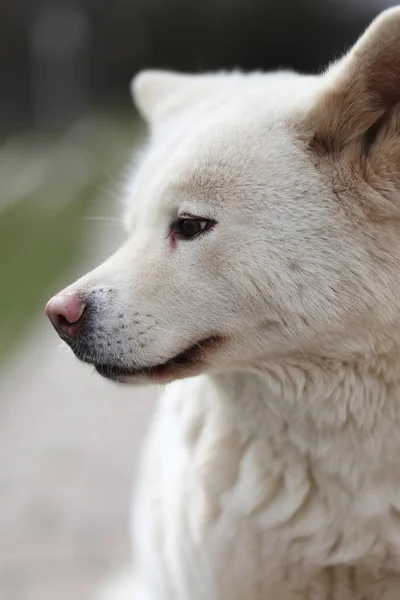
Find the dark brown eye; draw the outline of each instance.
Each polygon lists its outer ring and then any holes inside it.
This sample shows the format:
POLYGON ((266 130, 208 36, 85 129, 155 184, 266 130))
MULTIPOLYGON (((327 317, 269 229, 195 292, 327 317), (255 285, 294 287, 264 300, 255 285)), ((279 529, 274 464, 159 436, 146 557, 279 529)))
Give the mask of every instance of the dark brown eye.
POLYGON ((184 239, 188 239, 193 238, 203 233, 212 227, 216 222, 211 220, 206 219, 186 218, 182 218, 177 221, 176 232, 179 236, 184 239))

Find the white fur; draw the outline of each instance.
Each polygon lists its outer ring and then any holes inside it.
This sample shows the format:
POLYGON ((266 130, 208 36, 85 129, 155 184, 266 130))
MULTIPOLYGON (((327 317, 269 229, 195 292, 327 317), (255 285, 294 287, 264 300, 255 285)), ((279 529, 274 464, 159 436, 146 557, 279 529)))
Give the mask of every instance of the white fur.
MULTIPOLYGON (((172 383, 163 397, 145 450, 134 513, 135 565, 140 592, 129 598, 142 600, 394 600, 400 597, 400 242, 396 218, 380 221, 368 214, 389 195, 394 207, 400 195, 389 175, 378 185, 358 181, 353 161, 358 145, 347 155, 342 146, 323 157, 310 147, 309 128, 330 93, 338 95, 350 71, 368 73, 362 54, 378 56, 387 25, 400 34, 398 8, 383 15, 345 60, 320 77, 305 77, 290 73, 242 75, 225 73, 195 77, 153 72, 140 75, 133 86, 136 102, 151 126, 151 144, 127 188, 129 240, 115 256, 73 286, 82 292, 110 287, 112 300, 104 300, 103 326, 110 335, 110 350, 104 350, 101 358, 141 367, 157 365, 210 335, 221 335, 223 341, 189 371, 166 378, 197 376, 172 383), (169 247, 168 224, 182 212, 215 219, 218 225, 203 237, 169 247), (125 325, 118 347, 113 334, 120 312, 125 325)), ((346 118, 346 107, 337 102, 326 106, 343 112, 338 121, 346 118)), ((357 123, 357 136, 361 135, 363 122, 357 123)), ((385 161, 384 141, 378 138, 385 161)), ((115 600, 128 591, 115 591, 115 600)))

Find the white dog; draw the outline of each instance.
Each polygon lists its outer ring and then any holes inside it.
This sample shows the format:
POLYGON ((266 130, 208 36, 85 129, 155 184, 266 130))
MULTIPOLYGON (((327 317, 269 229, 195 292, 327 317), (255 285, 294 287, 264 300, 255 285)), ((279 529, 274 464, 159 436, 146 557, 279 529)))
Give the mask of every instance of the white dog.
MULTIPOLYGON (((162 399, 144 455, 135 512, 135 582, 131 600, 399 600, 400 592, 400 7, 380 15, 348 54, 319 77, 285 73, 244 75, 239 73, 193 76, 159 72, 141 72, 132 83, 136 103, 151 127, 151 143, 127 189, 129 239, 113 257, 50 301, 46 310, 56 328, 79 358, 94 365, 100 374, 123 383, 172 383, 162 399)), ((120 586, 114 598, 124 597, 120 586)))

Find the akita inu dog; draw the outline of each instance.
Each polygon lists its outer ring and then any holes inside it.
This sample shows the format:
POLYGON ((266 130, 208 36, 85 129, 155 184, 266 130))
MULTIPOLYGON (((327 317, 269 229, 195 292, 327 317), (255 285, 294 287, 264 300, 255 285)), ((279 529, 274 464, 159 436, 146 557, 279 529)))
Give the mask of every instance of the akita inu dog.
POLYGON ((46 309, 54 325, 80 359, 92 364, 103 376, 125 383, 171 383, 162 399, 145 450, 134 513, 135 582, 131 592, 116 587, 115 596, 139 600, 399 600, 400 592, 400 8, 394 8, 380 15, 346 56, 319 76, 304 76, 288 72, 261 74, 222 73, 193 76, 151 71, 140 73, 133 82, 134 97, 151 130, 151 143, 126 188, 128 241, 109 260, 50 301, 46 309))

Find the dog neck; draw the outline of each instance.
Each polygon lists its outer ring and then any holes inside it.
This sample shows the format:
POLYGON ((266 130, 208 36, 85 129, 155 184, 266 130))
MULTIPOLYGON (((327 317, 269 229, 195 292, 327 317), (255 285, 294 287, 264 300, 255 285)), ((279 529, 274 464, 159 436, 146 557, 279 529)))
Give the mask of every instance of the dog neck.
POLYGON ((242 429, 247 427, 249 434, 266 437, 286 452, 294 452, 305 457, 331 475, 340 477, 350 487, 356 488, 368 481, 384 478, 400 477, 400 467, 398 459, 400 451, 400 353, 387 356, 342 361, 335 359, 312 359, 303 357, 274 361, 266 361, 251 372, 223 375, 223 390, 235 398, 233 411, 242 429))

